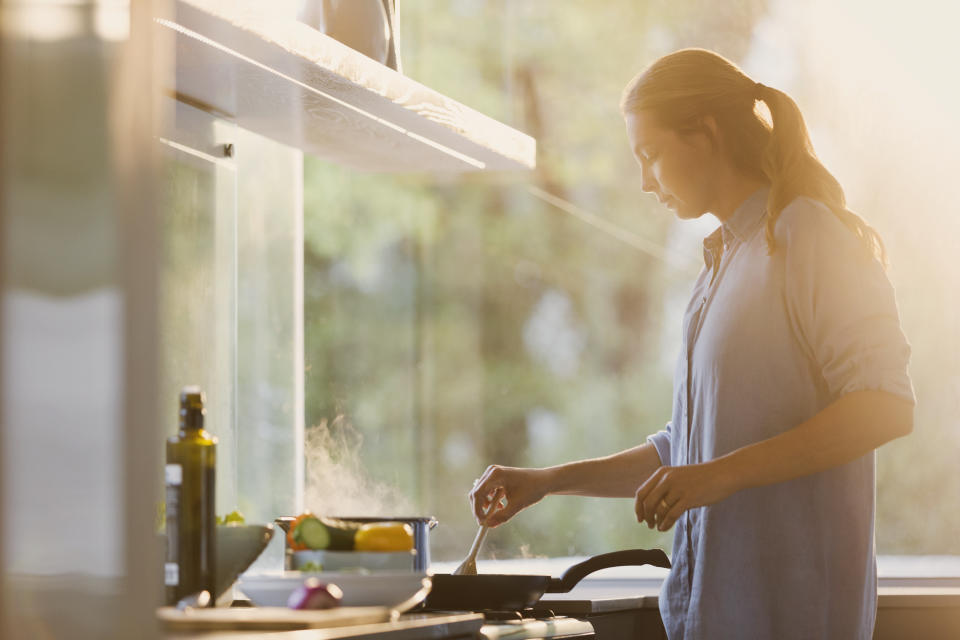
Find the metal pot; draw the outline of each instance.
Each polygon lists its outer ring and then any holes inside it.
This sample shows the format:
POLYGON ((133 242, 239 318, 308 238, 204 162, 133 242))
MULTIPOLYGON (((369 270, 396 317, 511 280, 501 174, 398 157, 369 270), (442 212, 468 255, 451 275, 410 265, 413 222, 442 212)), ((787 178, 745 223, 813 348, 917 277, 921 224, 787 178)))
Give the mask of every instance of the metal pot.
MULTIPOLYGON (((437 519, 431 516, 427 517, 364 517, 330 516, 335 519, 360 523, 387 522, 402 522, 410 525, 413 530, 415 552, 413 570, 419 572, 425 572, 430 565, 430 554, 429 531, 438 524, 437 519)), ((291 517, 281 517, 275 519, 275 523, 286 533, 289 529, 290 525, 295 518, 291 517)), ((292 569, 292 551, 285 540, 284 569, 292 569)))

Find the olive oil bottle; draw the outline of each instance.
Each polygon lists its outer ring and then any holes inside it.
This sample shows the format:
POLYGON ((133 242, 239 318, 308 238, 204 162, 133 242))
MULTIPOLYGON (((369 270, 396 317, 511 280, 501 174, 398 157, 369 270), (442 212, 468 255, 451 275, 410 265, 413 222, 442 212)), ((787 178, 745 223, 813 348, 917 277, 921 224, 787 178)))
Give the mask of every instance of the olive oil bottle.
POLYGON ((215 486, 216 438, 203 429, 205 412, 203 392, 196 386, 183 387, 180 395, 179 432, 167 440, 165 473, 167 549, 164 576, 168 604, 175 604, 184 597, 205 590, 210 593, 212 603, 214 597, 215 561, 215 486))

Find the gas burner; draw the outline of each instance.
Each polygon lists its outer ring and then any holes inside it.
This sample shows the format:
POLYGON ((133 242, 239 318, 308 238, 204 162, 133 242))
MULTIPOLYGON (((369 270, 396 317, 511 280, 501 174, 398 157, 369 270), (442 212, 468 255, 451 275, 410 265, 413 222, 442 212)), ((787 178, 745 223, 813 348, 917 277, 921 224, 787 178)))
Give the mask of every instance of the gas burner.
MULTIPOLYGON (((530 609, 522 611, 505 611, 483 612, 486 617, 480 632, 480 638, 487 640, 514 640, 529 639, 546 640, 550 639, 581 640, 595 637, 593 625, 586 620, 564 617, 522 617, 533 613, 530 609), (512 617, 497 619, 488 617, 491 613, 495 615, 507 615, 512 617)), ((543 614, 538 611, 537 615, 543 614)))
POLYGON ((490 621, 505 621, 535 619, 548 619, 556 617, 551 610, 526 608, 521 610, 484 610, 480 611, 484 616, 485 620, 490 621))

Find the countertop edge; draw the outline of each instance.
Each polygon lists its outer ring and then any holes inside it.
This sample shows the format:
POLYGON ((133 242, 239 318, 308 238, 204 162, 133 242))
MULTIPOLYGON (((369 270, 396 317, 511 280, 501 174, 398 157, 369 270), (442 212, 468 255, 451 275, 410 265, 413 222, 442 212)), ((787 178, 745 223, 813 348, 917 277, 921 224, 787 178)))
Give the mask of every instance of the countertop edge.
MULTIPOLYGON (((589 580, 582 582, 584 594, 546 594, 538 604, 538 608, 549 609, 560 615, 574 615, 593 614, 636 609, 657 609, 659 600, 659 585, 654 586, 651 580, 646 580, 636 586, 636 592, 629 595, 618 595, 604 596, 599 590, 615 581, 605 580, 606 585, 591 585, 589 580), (590 595, 590 591, 593 591, 599 595, 590 595)), ((882 586, 878 587, 878 609, 913 608, 960 608, 960 586, 943 586, 923 585, 901 586, 882 586)), ((632 581, 620 580, 618 586, 620 591, 632 581)))

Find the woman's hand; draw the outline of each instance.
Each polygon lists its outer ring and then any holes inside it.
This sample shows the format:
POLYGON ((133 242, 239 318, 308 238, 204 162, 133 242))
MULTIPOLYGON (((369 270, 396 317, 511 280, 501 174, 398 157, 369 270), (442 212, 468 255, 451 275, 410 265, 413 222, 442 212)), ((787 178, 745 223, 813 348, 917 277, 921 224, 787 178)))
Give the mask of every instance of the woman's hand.
POLYGON ((469 495, 477 522, 488 527, 495 527, 505 522, 522 510, 540 501, 549 491, 550 474, 547 470, 539 469, 505 467, 491 464, 476 482, 469 495))
POLYGON ((688 509, 709 505, 721 501, 736 491, 735 475, 729 472, 723 462, 716 460, 711 462, 674 467, 662 466, 651 475, 636 491, 635 502, 635 510, 638 522, 646 522, 651 529, 655 527, 660 531, 665 531, 671 528, 678 518, 688 509))

